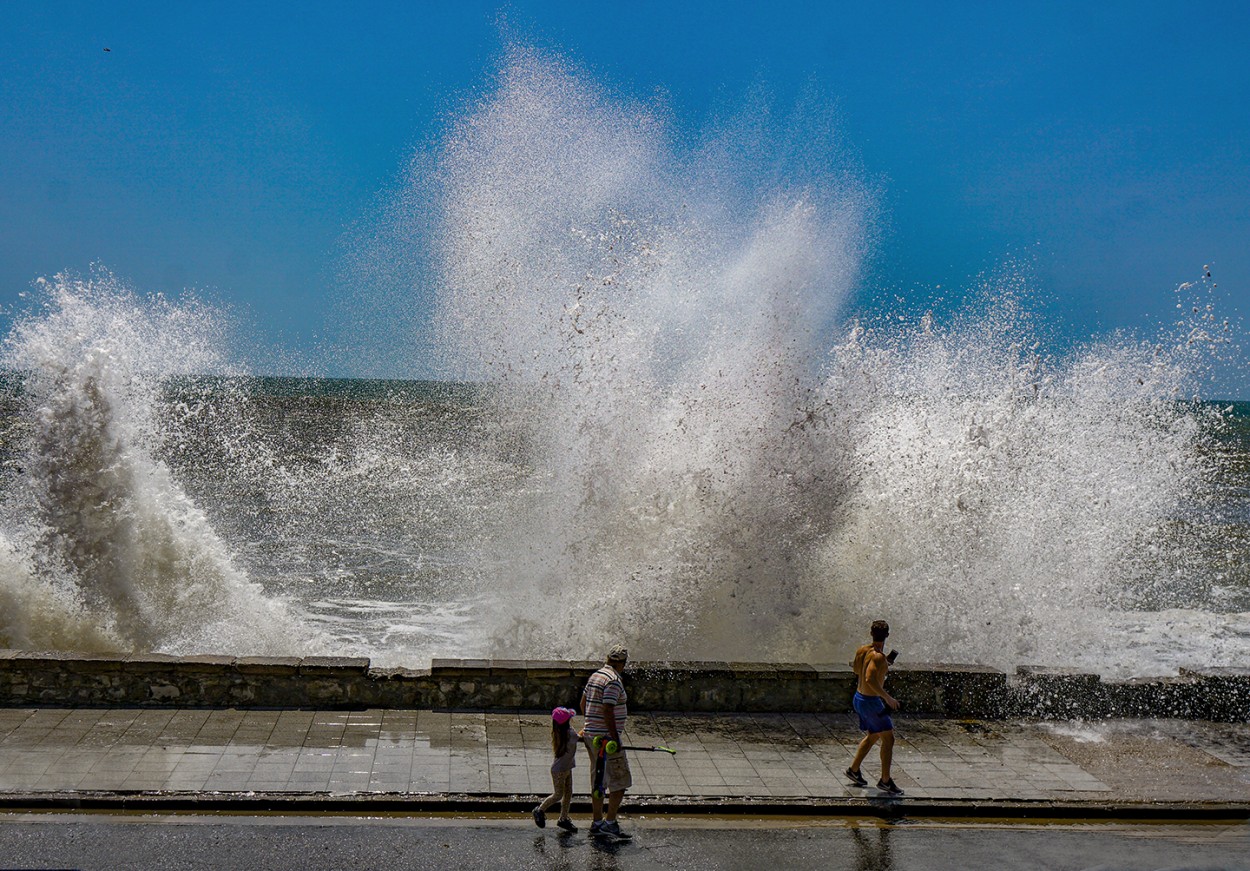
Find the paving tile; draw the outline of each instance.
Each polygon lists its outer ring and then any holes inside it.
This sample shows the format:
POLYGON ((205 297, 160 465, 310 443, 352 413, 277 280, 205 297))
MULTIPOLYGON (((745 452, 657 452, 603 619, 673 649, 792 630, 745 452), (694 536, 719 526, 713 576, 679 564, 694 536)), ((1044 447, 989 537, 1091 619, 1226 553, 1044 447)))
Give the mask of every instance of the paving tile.
MULTIPOLYGON (((133 789, 415 793, 456 791, 546 794, 550 787, 549 720, 540 714, 391 711, 336 712, 306 711, 0 709, 0 790, 133 789)), ((852 717, 838 715, 633 715, 626 738, 634 743, 663 743, 678 748, 678 756, 632 752, 636 792, 659 795, 828 796, 875 794, 845 785, 841 773, 860 737, 852 717)), ((939 798, 1094 798, 1125 787, 1107 781, 1118 772, 1046 724, 1019 722, 963 725, 948 721, 906 718, 900 725, 894 774, 911 796, 939 798)), ((1201 778, 1220 775, 1220 797, 1250 794, 1250 780, 1238 774, 1250 766, 1250 728, 1242 724, 1196 724, 1167 721, 1119 721, 1103 726, 1111 748, 1135 741, 1172 766, 1149 785, 1156 797, 1187 777, 1193 781, 1172 791, 1188 796, 1210 794, 1213 787, 1201 778)), ((588 757, 580 756, 575 783, 579 797, 589 789, 588 757)))

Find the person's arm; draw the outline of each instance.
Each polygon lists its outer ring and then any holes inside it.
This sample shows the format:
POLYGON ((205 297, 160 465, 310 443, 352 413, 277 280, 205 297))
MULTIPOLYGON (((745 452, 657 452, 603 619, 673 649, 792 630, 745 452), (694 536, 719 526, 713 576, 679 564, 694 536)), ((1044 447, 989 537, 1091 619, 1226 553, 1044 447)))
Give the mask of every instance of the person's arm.
POLYGON ((609 739, 620 743, 620 738, 616 723, 615 714, 615 705, 604 704, 604 717, 609 739))

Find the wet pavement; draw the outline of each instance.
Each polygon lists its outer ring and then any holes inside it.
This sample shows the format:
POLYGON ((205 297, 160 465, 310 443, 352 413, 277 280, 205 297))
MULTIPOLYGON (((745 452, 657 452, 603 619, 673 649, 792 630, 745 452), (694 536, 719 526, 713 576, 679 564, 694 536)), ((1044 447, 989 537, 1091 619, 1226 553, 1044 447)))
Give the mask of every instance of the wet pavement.
MULTIPOLYGON (((41 796, 184 796, 261 794, 279 799, 306 796, 332 797, 340 802, 453 796, 463 802, 513 801, 520 806, 550 791, 550 719, 546 714, 470 713, 422 710, 310 711, 305 710, 0 708, 0 800, 11 807, 41 796)), ((1181 805, 1224 808, 1224 816, 1250 815, 1250 725, 1172 720, 1122 720, 1091 722, 963 721, 903 717, 899 725, 894 774, 909 806, 1061 803, 1085 808, 1181 805)), ((664 744, 678 754, 633 752, 631 805, 667 802, 687 807, 759 806, 775 814, 799 806, 853 807, 882 801, 878 790, 851 787, 842 774, 860 736, 852 715, 779 714, 631 715, 625 738, 632 745, 664 744)), ((581 756, 575 782, 578 801, 585 801, 589 777, 586 759, 581 756)), ((873 783, 878 772, 875 749, 863 769, 873 783)))
POLYGON ((1171 825, 1155 824, 1039 825, 924 822, 903 824, 847 819, 759 821, 697 817, 631 819, 628 824, 635 837, 627 843, 606 842, 553 829, 539 830, 522 820, 377 817, 256 817, 232 815, 140 815, 46 813, 42 814, 0 814, 0 868, 75 868, 81 871, 174 871, 178 869, 237 869, 454 868, 458 871, 521 869, 564 871, 647 871, 670 868, 685 871, 848 869, 852 871, 929 871, 933 869, 1043 871, 1058 869, 1167 869, 1171 871, 1250 871, 1246 847, 1250 834, 1247 823, 1171 825))

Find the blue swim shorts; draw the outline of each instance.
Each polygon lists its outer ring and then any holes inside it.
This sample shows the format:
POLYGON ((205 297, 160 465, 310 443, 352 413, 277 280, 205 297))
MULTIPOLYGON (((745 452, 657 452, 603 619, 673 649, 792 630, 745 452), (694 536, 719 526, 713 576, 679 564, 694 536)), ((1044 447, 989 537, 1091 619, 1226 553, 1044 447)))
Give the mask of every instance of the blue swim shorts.
POLYGON ((853 698, 853 708, 859 716, 859 724, 861 729, 870 733, 876 733, 894 730, 894 725, 890 716, 887 712, 887 707, 883 698, 876 696, 866 696, 856 692, 853 698))

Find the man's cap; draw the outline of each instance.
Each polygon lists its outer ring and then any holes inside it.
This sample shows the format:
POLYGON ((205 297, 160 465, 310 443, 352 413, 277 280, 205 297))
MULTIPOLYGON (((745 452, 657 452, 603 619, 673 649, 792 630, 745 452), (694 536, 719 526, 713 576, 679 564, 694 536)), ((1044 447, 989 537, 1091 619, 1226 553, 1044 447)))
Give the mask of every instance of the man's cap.
POLYGON ((610 649, 607 656, 607 661, 628 661, 628 650, 624 645, 617 644, 610 649))

